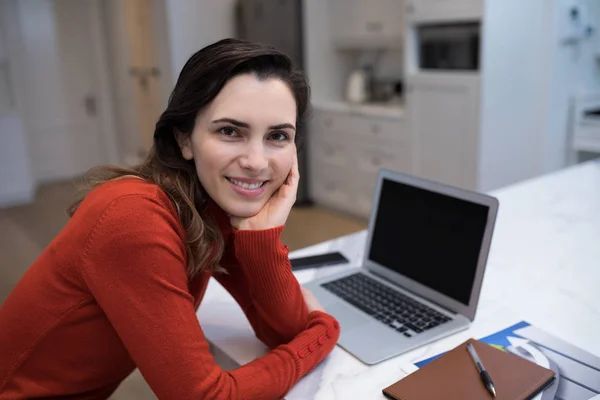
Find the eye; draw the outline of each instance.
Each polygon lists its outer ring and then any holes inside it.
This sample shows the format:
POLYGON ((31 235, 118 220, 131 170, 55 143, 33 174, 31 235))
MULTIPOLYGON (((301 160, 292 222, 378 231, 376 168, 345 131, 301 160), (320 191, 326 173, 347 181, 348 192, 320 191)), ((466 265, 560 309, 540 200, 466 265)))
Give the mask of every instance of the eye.
POLYGON ((227 127, 220 128, 219 131, 220 134, 225 136, 232 137, 236 136, 238 134, 234 127, 229 126, 225 126, 227 127))
POLYGON ((289 139, 289 135, 286 133, 282 131, 278 131, 271 134, 270 133, 269 139, 272 140, 279 142, 281 142, 285 141, 289 139))

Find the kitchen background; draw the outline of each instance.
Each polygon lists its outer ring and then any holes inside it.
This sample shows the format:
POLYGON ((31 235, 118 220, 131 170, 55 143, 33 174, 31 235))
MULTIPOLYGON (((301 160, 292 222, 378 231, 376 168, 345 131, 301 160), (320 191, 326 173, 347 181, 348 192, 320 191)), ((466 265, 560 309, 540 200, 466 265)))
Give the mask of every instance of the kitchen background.
POLYGON ((600 105, 600 1, 584 0, 300 0, 0 0, 0 204, 4 207, 31 202, 40 184, 75 178, 91 166, 101 163, 136 164, 150 148, 154 122, 164 106, 181 66, 194 51, 220 38, 235 36, 270 43, 288 53, 309 77, 313 91, 313 113, 306 121, 307 145, 301 157, 303 179, 298 204, 316 204, 362 218, 368 218, 375 171, 383 166, 460 186, 486 191, 565 167, 599 152, 596 108, 600 105))
MULTIPOLYGON (((600 0, 0 0, 0 257, 0 305, 25 270, 67 221, 65 210, 73 191, 73 182, 90 167, 103 163, 134 165, 144 157, 151 145, 154 123, 166 103, 177 74, 191 53, 223 37, 240 37, 269 43, 288 53, 311 81, 313 108, 304 125, 308 140, 300 158, 302 179, 298 201, 282 238, 291 250, 365 228, 370 213, 375 176, 380 168, 388 168, 467 188, 488 191, 557 170, 600 155, 600 0)), ((132 376, 130 386, 124 385, 113 398, 152 398, 140 377, 132 376)))

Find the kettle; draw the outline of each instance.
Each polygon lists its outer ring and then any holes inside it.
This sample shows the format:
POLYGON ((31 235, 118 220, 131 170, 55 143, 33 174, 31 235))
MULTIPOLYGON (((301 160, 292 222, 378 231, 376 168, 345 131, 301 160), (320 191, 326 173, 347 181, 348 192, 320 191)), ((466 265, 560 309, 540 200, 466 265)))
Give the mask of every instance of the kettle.
POLYGON ((369 96, 369 72, 365 69, 361 68, 351 72, 348 78, 346 92, 346 98, 348 102, 353 103, 362 103, 368 100, 369 96))

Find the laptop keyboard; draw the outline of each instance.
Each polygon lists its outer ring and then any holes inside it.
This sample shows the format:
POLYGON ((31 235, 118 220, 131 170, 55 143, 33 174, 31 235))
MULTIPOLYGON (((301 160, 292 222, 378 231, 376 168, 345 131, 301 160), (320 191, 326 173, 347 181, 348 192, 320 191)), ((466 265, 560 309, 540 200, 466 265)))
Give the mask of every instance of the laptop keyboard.
POLYGON ((320 285, 324 288, 371 316, 408 337, 425 331, 446 322, 452 319, 431 308, 382 284, 362 273, 357 273, 320 285))

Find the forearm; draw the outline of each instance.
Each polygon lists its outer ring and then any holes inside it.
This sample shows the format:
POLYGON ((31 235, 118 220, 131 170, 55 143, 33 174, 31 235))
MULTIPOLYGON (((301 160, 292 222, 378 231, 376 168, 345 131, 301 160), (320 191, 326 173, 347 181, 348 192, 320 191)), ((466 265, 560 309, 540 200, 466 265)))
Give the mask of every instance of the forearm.
MULTIPOLYGON (((280 399, 304 376, 312 370, 327 357, 336 345, 340 333, 337 321, 327 314, 319 312, 312 312, 304 329, 289 343, 278 346, 266 355, 235 370, 231 371, 231 376, 237 384, 236 393, 229 393, 229 397, 223 396, 223 398, 237 398, 236 394, 244 399, 280 399)), ((229 391, 224 390, 223 394, 229 391)))
POLYGON ((286 343, 304 329, 308 319, 308 311, 298 282, 292 272, 288 257, 288 250, 281 242, 279 238, 283 227, 260 231, 235 231, 235 255, 242 273, 245 277, 246 288, 251 299, 245 310, 258 336, 275 336, 268 345, 286 343))

